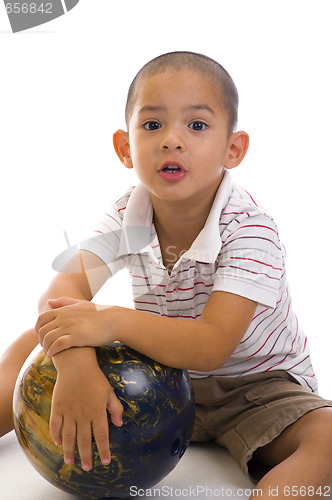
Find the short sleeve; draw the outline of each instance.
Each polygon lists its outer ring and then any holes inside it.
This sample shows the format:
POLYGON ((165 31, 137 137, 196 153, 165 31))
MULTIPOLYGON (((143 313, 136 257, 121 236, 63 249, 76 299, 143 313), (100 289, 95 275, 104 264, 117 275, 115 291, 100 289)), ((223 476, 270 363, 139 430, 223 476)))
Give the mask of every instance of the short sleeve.
POLYGON ((106 263, 109 268, 112 275, 113 275, 125 266, 123 257, 118 257, 118 254, 122 231, 122 218, 114 205, 104 215, 96 225, 94 230, 90 237, 80 243, 80 249, 88 251, 94 254, 106 263))
POLYGON ((221 250, 218 256, 213 290, 230 292, 250 299, 270 308, 275 308, 284 267, 283 250, 275 223, 268 215, 259 214, 246 217, 242 220, 233 220, 223 233, 221 250))

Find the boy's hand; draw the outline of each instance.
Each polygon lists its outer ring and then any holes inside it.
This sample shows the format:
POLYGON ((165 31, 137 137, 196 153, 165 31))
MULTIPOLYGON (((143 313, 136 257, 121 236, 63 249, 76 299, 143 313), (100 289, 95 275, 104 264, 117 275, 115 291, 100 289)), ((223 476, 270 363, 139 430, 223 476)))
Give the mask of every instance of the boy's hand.
POLYGON ((96 346, 110 345, 115 339, 112 338, 110 331, 109 322, 103 312, 110 307, 102 306, 97 306, 89 301, 73 299, 68 297, 63 297, 56 299, 49 299, 48 304, 52 309, 40 315, 36 324, 35 328, 39 338, 39 341, 45 352, 51 357, 63 351, 73 347, 96 346))
MULTIPOLYGON (((92 467, 91 431, 93 433, 101 461, 105 465, 109 464, 111 459, 109 441, 107 410, 110 414, 113 425, 122 426, 122 418, 123 408, 106 378, 100 369, 79 361, 59 370, 53 394, 50 423, 50 433, 55 443, 63 446, 64 459, 65 463, 70 464, 74 462, 74 454, 76 439, 83 469, 89 471, 92 467)), ((59 357, 70 352, 66 351, 55 357, 55 361, 59 357)))

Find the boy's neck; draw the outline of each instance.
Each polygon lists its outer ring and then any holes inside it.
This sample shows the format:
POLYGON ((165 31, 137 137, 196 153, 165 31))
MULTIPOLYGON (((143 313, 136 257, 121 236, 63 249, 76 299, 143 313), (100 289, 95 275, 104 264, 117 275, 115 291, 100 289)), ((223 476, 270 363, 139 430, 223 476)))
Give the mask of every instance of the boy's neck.
POLYGON ((197 205, 193 206, 191 210, 189 210, 175 204, 171 206, 157 207, 154 206, 154 223, 159 238, 163 237, 170 240, 174 240, 174 243, 181 242, 184 240, 190 240, 194 241, 199 233, 203 228, 210 211, 213 201, 213 200, 205 206, 197 205))
POLYGON ((223 174, 217 183, 212 184, 205 190, 185 200, 173 201, 169 201, 161 200, 151 193, 150 196, 154 211, 154 223, 159 238, 163 237, 176 242, 181 242, 184 240, 190 240, 194 241, 204 226, 211 210, 215 197, 223 178, 223 174))
POLYGON ((183 253, 189 249, 200 232, 204 227, 214 201, 215 194, 211 197, 200 200, 188 200, 186 203, 180 202, 165 203, 152 198, 152 202, 154 209, 154 224, 158 237, 163 258, 164 265, 170 270, 183 253))

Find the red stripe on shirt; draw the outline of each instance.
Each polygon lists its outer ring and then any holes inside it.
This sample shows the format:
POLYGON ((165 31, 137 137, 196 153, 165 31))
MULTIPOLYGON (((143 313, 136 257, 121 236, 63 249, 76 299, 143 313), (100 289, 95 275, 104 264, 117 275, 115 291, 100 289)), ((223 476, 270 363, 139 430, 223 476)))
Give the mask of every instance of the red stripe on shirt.
POLYGON ((274 333, 286 320, 289 314, 290 309, 290 305, 291 303, 289 302, 288 308, 286 316, 282 322, 272 331, 265 341, 257 351, 249 356, 248 357, 250 358, 254 356, 259 352, 261 351, 261 350, 266 344, 270 338, 274 333))
POLYGON ((251 193, 247 192, 244 188, 242 188, 248 195, 256 207, 258 207, 258 205, 254 199, 250 194, 251 193))
POLYGON ((264 262, 249 258, 241 257, 230 257, 230 259, 237 260, 244 260, 258 263, 272 268, 273 269, 282 271, 282 269, 281 268, 277 268, 271 265, 264 262))
MULTIPOLYGON (((258 225, 249 224, 248 225, 244 225, 238 228, 234 231, 227 237, 225 241, 228 239, 237 232, 242 229, 251 228, 261 228, 266 229, 272 231, 278 236, 279 236, 278 232, 276 230, 269 226, 262 225, 256 224, 258 225)), ((250 235, 247 236, 250 238, 250 235)))

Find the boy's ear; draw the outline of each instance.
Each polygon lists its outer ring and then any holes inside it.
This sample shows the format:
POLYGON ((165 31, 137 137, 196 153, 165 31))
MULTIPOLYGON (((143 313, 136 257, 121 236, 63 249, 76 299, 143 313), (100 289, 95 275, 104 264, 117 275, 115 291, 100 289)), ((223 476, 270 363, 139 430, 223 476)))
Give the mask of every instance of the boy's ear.
POLYGON ((128 168, 133 168, 132 160, 130 154, 129 135, 127 131, 119 130, 114 133, 113 138, 113 143, 115 151, 121 162, 128 168))
POLYGON ((224 165, 227 169, 231 169, 239 165, 245 156, 249 146, 249 136, 246 132, 242 131, 237 132, 232 134, 229 139, 229 143, 227 155, 224 165))

